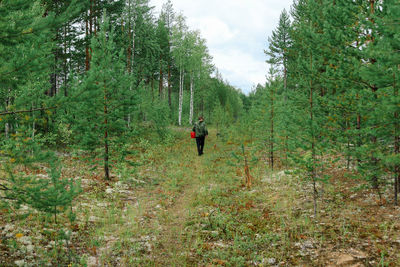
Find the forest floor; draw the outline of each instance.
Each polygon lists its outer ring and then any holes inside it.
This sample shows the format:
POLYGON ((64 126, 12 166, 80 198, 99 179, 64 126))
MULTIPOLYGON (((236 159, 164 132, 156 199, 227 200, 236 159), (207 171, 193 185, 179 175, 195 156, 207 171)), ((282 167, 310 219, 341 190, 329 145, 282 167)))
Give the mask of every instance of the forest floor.
POLYGON ((262 154, 255 152, 260 160, 250 164, 250 173, 253 178, 253 185, 249 189, 243 185, 244 166, 232 156, 232 152, 240 152, 240 142, 233 140, 217 140, 215 129, 207 137, 204 156, 197 156, 195 142, 189 138, 189 130, 173 129, 174 139, 166 145, 155 145, 143 139, 132 145, 132 149, 141 152, 131 157, 141 164, 133 168, 115 166, 112 181, 106 182, 80 158, 69 153, 62 155, 64 164, 63 175, 80 179, 84 190, 75 202, 73 210, 77 217, 69 220, 66 215, 59 216, 57 225, 52 216, 38 213, 23 205, 17 208, 11 206, 0 211, 0 266, 355 266, 400 266, 400 208, 392 205, 390 195, 383 194, 383 200, 379 200, 373 191, 354 189, 363 182, 346 178, 348 171, 340 168, 333 168, 328 171, 331 176, 330 183, 319 186, 318 215, 314 218, 311 183, 288 170, 268 171, 262 154))

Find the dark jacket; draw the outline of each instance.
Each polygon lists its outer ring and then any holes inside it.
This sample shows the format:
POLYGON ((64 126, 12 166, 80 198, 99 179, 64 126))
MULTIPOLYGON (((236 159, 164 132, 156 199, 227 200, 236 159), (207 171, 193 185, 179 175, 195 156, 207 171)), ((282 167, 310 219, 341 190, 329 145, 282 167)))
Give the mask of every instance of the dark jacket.
POLYGON ((196 132, 196 137, 203 137, 208 135, 208 131, 206 125, 204 121, 199 121, 195 123, 192 130, 195 132, 196 132))

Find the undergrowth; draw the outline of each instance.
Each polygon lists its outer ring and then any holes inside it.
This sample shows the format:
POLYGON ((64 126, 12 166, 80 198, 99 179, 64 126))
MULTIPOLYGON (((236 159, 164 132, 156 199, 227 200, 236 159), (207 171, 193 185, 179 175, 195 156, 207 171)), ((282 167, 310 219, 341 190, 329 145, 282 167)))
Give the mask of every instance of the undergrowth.
POLYGON ((87 163, 76 158, 80 154, 66 154, 63 158, 63 175, 81 180, 84 192, 75 200, 72 211, 76 218, 71 218, 65 213, 56 225, 51 216, 36 212, 26 207, 12 209, 8 207, 1 210, 1 226, 0 260, 6 267, 20 264, 33 265, 86 266, 319 266, 334 265, 346 255, 351 255, 352 262, 368 266, 400 266, 400 258, 397 252, 400 247, 399 225, 399 210, 388 204, 376 203, 374 192, 354 190, 361 182, 347 178, 346 170, 330 169, 331 181, 319 187, 319 199, 320 211, 316 218, 313 214, 312 187, 293 170, 269 170, 262 153, 251 140, 241 140, 227 130, 224 137, 217 137, 214 129, 210 129, 210 135, 206 140, 205 155, 197 157, 194 141, 189 139, 189 129, 174 128, 162 144, 154 141, 158 138, 156 133, 149 138, 138 138, 129 143, 129 150, 138 152, 129 154, 129 160, 135 164, 115 164, 111 182, 104 181, 96 169, 88 168, 87 163), (242 143, 250 157, 258 158, 250 164, 249 170, 253 180, 250 188, 246 186, 244 165, 239 162, 230 164, 234 159, 232 152, 240 151, 242 143))

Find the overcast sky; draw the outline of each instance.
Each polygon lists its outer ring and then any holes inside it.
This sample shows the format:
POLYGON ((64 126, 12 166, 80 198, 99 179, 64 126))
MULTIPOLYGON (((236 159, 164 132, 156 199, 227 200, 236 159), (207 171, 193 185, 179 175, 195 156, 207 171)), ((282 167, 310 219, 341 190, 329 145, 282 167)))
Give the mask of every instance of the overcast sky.
MULTIPOLYGON (((280 13, 285 7, 288 12, 293 0, 171 0, 175 12, 182 12, 187 19, 187 24, 191 30, 200 30, 201 36, 207 40, 207 44, 214 63, 222 75, 222 77, 232 85, 241 89, 244 93, 248 93, 257 83, 264 84, 267 71, 266 57, 263 50, 267 48, 267 39, 278 24, 280 13)), ((155 11, 158 14, 166 0, 150 0, 151 5, 155 6, 155 11)))

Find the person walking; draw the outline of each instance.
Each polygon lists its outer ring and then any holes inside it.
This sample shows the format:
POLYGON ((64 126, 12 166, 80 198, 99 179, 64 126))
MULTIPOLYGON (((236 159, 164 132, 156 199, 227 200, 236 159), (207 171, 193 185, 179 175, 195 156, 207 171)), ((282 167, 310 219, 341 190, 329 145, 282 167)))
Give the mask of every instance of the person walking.
POLYGON ((198 119, 198 122, 195 123, 193 127, 192 131, 194 131, 196 135, 196 142, 197 146, 198 154, 200 157, 203 153, 203 151, 205 140, 205 139, 208 135, 208 131, 205 124, 204 119, 201 115, 198 119))

